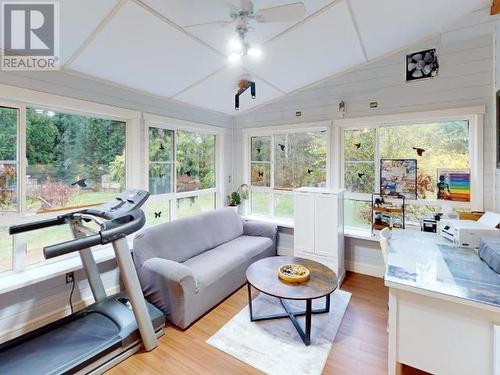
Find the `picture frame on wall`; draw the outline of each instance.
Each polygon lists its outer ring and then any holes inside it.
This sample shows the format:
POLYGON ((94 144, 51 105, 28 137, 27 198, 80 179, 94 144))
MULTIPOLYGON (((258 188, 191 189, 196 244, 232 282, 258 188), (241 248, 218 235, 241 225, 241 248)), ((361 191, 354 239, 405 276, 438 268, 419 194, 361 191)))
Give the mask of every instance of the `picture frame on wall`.
POLYGON ((413 200, 417 199, 417 159, 380 159, 380 194, 387 196, 394 196, 399 197, 403 196, 407 199, 413 200))
POLYGON ((471 188, 470 169, 437 169, 437 199, 442 200, 465 202, 470 202, 471 192, 471 188))

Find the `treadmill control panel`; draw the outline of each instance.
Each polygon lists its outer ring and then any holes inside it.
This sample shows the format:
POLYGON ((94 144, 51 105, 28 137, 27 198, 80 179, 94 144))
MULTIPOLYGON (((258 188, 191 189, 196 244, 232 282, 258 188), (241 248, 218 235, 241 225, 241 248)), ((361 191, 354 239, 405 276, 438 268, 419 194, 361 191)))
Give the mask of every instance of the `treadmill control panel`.
POLYGON ((116 200, 104 204, 96 208, 95 211, 99 211, 103 214, 107 216, 117 216, 124 213, 129 212, 141 207, 149 197, 149 192, 142 190, 126 190, 114 199, 116 200))

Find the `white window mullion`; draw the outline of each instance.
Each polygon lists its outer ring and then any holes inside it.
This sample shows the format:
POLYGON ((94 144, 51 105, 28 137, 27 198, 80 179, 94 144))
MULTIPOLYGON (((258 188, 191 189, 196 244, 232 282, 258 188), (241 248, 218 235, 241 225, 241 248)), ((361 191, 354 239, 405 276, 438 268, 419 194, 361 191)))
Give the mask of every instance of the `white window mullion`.
POLYGON ((275 143, 276 139, 274 134, 272 134, 271 139, 271 152, 270 159, 271 157, 270 164, 270 190, 269 209, 268 213, 269 212, 271 217, 274 217, 274 198, 275 176, 275 143))
POLYGON ((173 153, 172 157, 173 163, 172 170, 172 174, 171 178, 172 182, 172 191, 174 194, 174 199, 172 200, 171 209, 171 217, 174 221, 177 217, 177 173, 176 169, 177 163, 177 154, 176 150, 177 144, 177 130, 175 130, 173 134, 173 153))
POLYGON ((379 132, 379 128, 378 126, 375 130, 375 156, 374 165, 375 163, 374 169, 375 175, 374 184, 375 182, 374 191, 376 193, 380 193, 380 149, 379 132))
MULTIPOLYGON (((26 184, 26 170, 27 166, 26 143, 26 106, 22 106, 18 108, 17 145, 17 182, 18 186, 17 191, 18 211, 23 217, 26 213, 27 209, 26 195, 27 197, 26 184)), ((13 263, 13 271, 21 271, 25 268, 27 249, 27 233, 22 233, 17 235, 13 236, 13 263)))

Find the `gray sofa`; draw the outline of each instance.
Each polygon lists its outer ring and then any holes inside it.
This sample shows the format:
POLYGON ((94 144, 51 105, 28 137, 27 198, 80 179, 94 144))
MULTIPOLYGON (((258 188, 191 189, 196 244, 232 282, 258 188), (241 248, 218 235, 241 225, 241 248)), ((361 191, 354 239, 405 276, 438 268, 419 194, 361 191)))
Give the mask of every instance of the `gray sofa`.
POLYGON ((229 208, 225 208, 151 227, 134 238, 134 261, 144 293, 147 299, 165 313, 168 320, 175 325, 184 329, 245 283, 245 271, 249 265, 259 259, 276 255, 277 243, 277 226, 265 223, 243 221, 235 211, 229 208))

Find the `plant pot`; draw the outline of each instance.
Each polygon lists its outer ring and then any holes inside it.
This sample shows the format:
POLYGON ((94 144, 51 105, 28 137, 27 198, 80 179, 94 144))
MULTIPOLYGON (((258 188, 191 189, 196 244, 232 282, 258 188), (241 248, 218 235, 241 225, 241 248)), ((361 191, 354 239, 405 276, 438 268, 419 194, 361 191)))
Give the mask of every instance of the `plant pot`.
POLYGON ((232 209, 237 213, 240 213, 238 212, 239 210, 239 206, 227 206, 232 209))

